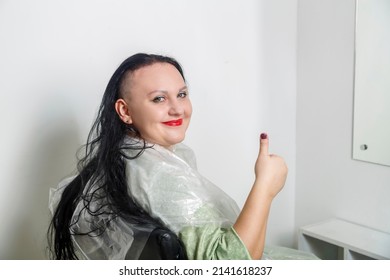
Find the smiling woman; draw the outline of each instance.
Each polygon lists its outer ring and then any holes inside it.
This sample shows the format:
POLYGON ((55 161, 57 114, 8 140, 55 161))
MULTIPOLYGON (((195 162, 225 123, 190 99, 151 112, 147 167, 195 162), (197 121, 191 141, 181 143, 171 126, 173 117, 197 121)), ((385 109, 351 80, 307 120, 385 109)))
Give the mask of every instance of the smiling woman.
POLYGON ((183 76, 179 72, 176 67, 168 63, 156 63, 149 66, 141 68, 133 73, 128 73, 125 78, 122 86, 123 96, 116 101, 115 108, 121 120, 126 123, 131 124, 137 127, 143 139, 151 143, 159 144, 164 147, 169 147, 184 140, 185 134, 189 124, 192 112, 192 108, 183 76))
POLYGON ((182 68, 174 59, 157 55, 137 54, 124 61, 114 73, 108 84, 95 122, 88 137, 84 156, 79 162, 77 175, 61 182, 57 188, 51 191, 50 206, 53 217, 49 230, 49 236, 53 249, 53 257, 57 259, 229 259, 257 259, 262 258, 267 222, 272 200, 283 187, 287 174, 287 168, 282 158, 268 153, 268 135, 261 134, 260 150, 255 167, 256 180, 241 212, 235 201, 197 171, 195 157, 191 150, 182 143, 191 119, 192 108, 182 68))

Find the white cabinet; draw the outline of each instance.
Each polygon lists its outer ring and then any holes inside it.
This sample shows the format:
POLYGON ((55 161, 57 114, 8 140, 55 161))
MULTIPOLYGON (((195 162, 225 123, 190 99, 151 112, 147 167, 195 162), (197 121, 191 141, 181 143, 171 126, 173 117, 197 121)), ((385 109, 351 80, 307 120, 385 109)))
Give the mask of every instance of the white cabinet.
POLYGON ((313 253, 321 259, 346 259, 350 260, 359 259, 390 259, 390 234, 371 229, 367 227, 338 219, 331 219, 322 222, 301 227, 299 231, 299 235, 298 246, 299 250, 307 251, 313 253))

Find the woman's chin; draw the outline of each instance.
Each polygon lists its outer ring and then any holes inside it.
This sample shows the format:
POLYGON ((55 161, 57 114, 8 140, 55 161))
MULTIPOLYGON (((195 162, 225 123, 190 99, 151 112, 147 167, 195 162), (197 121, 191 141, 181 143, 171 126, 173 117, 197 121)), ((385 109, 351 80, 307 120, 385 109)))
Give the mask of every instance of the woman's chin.
POLYGON ((167 146, 171 146, 181 143, 185 138, 185 134, 181 134, 179 135, 172 135, 171 137, 167 138, 165 142, 167 142, 165 143, 169 145, 167 146))

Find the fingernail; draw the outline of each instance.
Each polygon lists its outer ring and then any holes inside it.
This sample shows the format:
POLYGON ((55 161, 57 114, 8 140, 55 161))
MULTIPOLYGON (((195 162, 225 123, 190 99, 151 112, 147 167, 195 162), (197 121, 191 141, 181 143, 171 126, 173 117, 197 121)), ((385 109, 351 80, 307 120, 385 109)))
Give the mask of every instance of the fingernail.
POLYGON ((261 139, 267 139, 267 134, 266 133, 262 133, 260 136, 261 139))

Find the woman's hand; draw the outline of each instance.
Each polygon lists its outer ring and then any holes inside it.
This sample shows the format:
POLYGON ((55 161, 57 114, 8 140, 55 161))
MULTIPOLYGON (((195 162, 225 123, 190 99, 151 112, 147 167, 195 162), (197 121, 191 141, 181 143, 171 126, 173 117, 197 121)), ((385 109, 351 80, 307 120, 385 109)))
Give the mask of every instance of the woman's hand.
POLYGON ((287 165, 283 159, 277 155, 269 154, 269 139, 266 133, 261 134, 259 154, 255 165, 256 185, 262 188, 263 192, 273 198, 278 194, 283 187, 285 183, 288 171, 287 165))
POLYGON ((267 224, 270 210, 273 199, 283 187, 287 176, 287 167, 284 161, 281 157, 275 155, 269 154, 268 149, 269 140, 266 134, 262 134, 260 142, 260 151, 255 166, 255 171, 256 179, 246 201, 236 222, 233 227, 245 245, 253 259, 261 259, 264 248, 267 224))

